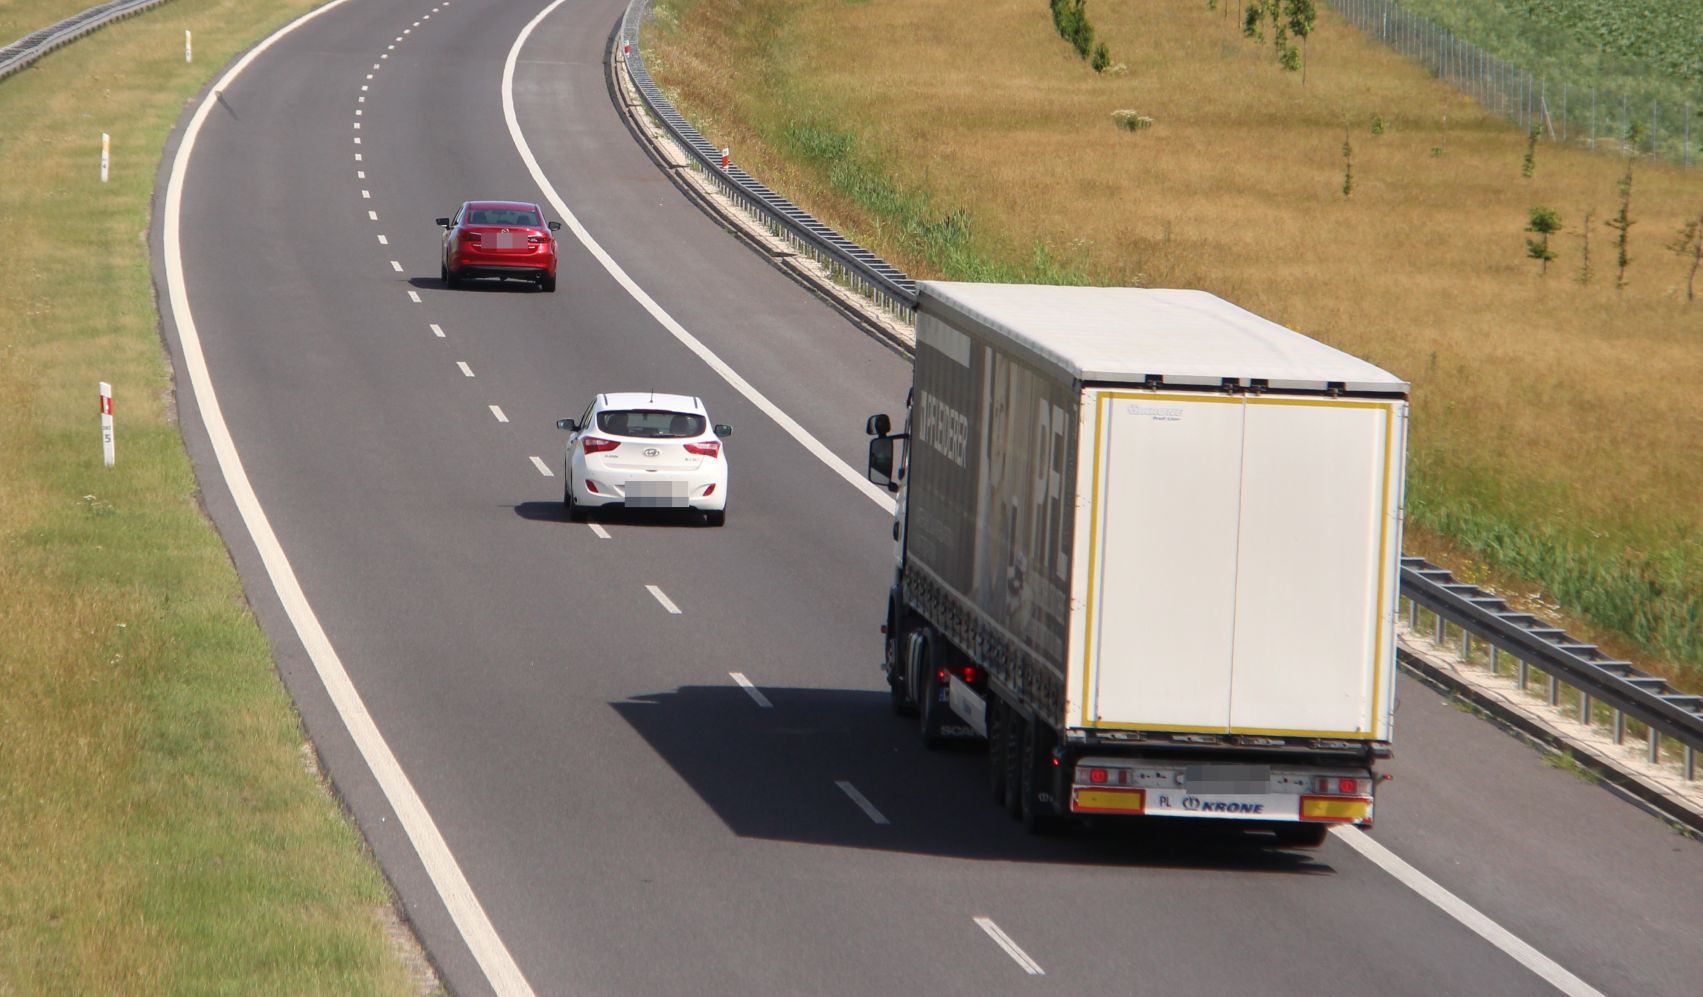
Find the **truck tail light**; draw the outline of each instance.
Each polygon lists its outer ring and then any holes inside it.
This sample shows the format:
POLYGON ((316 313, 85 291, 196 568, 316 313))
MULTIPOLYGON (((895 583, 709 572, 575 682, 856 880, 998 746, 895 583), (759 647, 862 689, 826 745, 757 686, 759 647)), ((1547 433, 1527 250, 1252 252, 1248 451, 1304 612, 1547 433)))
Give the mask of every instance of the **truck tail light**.
POLYGON ((719 456, 721 445, 719 441, 703 441, 705 442, 688 443, 684 444, 684 449, 689 453, 715 458, 719 456))
POLYGON ((587 436, 581 440, 585 454, 590 455, 613 450, 621 445, 619 441, 587 436))
POLYGON ((1107 783, 1108 779, 1108 772, 1106 769, 1097 767, 1088 769, 1088 780, 1090 784, 1097 785, 1102 785, 1107 783))
POLYGON ((1352 796, 1365 795, 1370 793, 1370 780, 1352 777, 1334 776, 1316 776, 1314 780, 1313 791, 1318 794, 1352 796))
POLYGON ((974 665, 965 665, 960 670, 960 678, 967 684, 974 685, 979 675, 978 671, 974 665))

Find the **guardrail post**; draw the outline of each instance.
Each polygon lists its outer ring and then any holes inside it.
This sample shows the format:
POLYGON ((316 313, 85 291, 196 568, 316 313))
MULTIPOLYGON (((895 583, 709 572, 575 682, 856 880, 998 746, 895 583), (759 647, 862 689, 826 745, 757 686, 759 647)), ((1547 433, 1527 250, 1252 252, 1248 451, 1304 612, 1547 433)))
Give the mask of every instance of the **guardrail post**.
POLYGON ((1588 726, 1592 723, 1592 710, 1593 700, 1591 694, 1581 689, 1580 721, 1588 726))
POLYGON ((1559 706, 1561 684, 1557 676, 1552 673, 1548 674, 1548 702, 1551 707, 1559 706))
POLYGON ((1520 690, 1524 691, 1528 688, 1530 667, 1528 662, 1523 659, 1518 659, 1518 677, 1520 690))
POLYGON ((1684 776, 1687 781, 1696 781, 1696 753, 1694 748, 1687 744, 1684 749, 1684 759, 1683 764, 1684 772, 1684 776))
POLYGON ((1623 745, 1626 731, 1625 715, 1621 710, 1617 709, 1613 711, 1613 740, 1616 745, 1623 745))
POLYGON ((1499 660, 1500 650, 1498 646, 1492 643, 1489 652, 1489 667, 1491 675, 1495 676, 1499 674, 1499 660))
POLYGON ((1660 744, 1661 736, 1659 730, 1653 726, 1648 726, 1647 731, 1648 735, 1647 754, 1647 761, 1652 764, 1658 764, 1660 760, 1660 744))
POLYGON ((1461 630, 1462 635, 1461 648, 1461 656, 1463 663, 1470 664, 1471 660, 1472 634, 1463 626, 1461 630))
POLYGON ((1446 630, 1446 621, 1440 613, 1435 616, 1434 641, 1440 648, 1445 644, 1446 630))
POLYGON ((1413 630, 1417 631, 1418 627, 1418 619, 1419 607, 1416 600, 1410 599, 1407 600, 1408 606, 1409 628, 1413 630))

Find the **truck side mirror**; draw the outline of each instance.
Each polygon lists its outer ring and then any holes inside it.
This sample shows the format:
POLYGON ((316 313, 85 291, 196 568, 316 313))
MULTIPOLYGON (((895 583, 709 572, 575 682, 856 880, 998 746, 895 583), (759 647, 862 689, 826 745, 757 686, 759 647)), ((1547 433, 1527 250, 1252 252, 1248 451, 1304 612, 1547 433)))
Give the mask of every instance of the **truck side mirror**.
POLYGON ((558 429, 564 430, 570 432, 574 432, 578 429, 576 421, 570 418, 557 420, 556 425, 558 429))
POLYGON ((869 444, 867 477, 872 481, 885 487, 890 491, 897 491, 897 486, 893 478, 894 456, 894 438, 882 435, 872 439, 869 444))
POLYGON ((887 414, 883 413, 870 416, 866 422, 866 434, 875 437, 884 437, 889 435, 891 431, 891 420, 887 414))

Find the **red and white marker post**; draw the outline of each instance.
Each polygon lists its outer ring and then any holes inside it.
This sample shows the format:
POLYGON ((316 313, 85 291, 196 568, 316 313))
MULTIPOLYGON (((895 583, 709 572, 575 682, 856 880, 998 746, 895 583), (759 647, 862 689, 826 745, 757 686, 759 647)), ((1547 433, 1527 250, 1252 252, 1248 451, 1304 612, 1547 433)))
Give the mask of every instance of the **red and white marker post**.
POLYGON ((724 147, 721 152, 721 168, 725 171, 730 167, 730 147, 724 147))
POLYGON ((110 383, 100 381, 100 407, 104 465, 110 467, 115 466, 114 418, 113 411, 112 389, 110 383))
POLYGON ((102 133, 101 137, 100 178, 103 183, 108 183, 110 155, 110 137, 108 133, 102 133))

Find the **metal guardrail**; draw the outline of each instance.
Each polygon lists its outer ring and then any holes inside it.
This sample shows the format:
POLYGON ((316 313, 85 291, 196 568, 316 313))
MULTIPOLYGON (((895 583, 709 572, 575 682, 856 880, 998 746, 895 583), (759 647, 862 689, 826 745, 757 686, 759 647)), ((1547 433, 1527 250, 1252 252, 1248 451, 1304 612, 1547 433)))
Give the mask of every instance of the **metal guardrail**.
POLYGON ((114 0, 91 8, 32 33, 0 49, 0 80, 27 67, 44 55, 86 35, 114 21, 135 15, 167 0, 114 0))
POLYGON ((1662 762, 1664 738, 1676 743, 1685 779, 1697 779, 1697 752, 1703 748, 1703 696, 1682 693, 1662 679, 1639 670, 1630 662, 1616 659, 1525 612, 1512 609, 1504 599, 1477 586, 1456 581, 1451 573, 1418 557, 1402 557, 1400 596, 1408 602, 1409 627, 1418 631, 1421 606, 1432 615, 1435 643, 1445 645, 1451 623, 1459 633, 1462 659, 1472 660, 1474 641, 1484 642, 1490 672, 1500 674, 1503 656, 1510 657, 1521 688, 1527 687, 1532 667, 1547 675, 1549 705, 1559 707, 1566 698, 1574 701, 1580 723, 1595 724, 1602 718, 1618 744, 1626 738, 1628 717, 1645 727, 1646 760, 1653 765, 1662 762))
MULTIPOLYGON (((1459 632, 1464 659, 1473 658, 1475 641, 1483 644, 1493 674, 1504 656, 1512 659, 1522 688, 1526 687, 1532 667, 1548 676, 1550 705, 1559 706, 1565 698, 1577 699, 1581 721, 1593 724, 1603 710, 1617 743, 1626 737, 1628 718, 1644 726, 1649 762, 1662 761, 1664 738, 1677 745, 1685 779, 1697 779, 1696 754, 1703 746, 1703 697, 1685 694, 1627 662, 1607 658, 1598 649, 1511 607, 1501 598, 1474 585, 1457 582, 1451 573, 1414 556, 1401 558, 1401 599, 1407 603, 1410 626, 1417 631, 1421 606, 1434 616, 1437 644, 1443 644, 1450 624, 1459 632)), ((722 191, 776 234, 783 236, 887 310, 916 308, 915 282, 734 167, 722 170, 719 152, 685 121, 652 81, 640 54, 639 29, 651 0, 631 0, 619 29, 627 69, 647 108, 722 191)))

